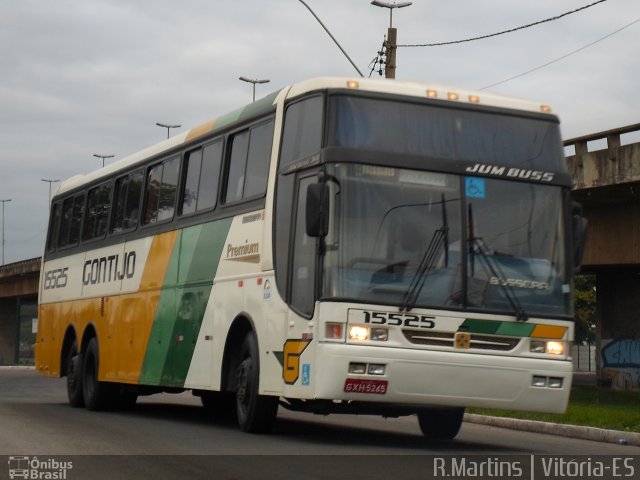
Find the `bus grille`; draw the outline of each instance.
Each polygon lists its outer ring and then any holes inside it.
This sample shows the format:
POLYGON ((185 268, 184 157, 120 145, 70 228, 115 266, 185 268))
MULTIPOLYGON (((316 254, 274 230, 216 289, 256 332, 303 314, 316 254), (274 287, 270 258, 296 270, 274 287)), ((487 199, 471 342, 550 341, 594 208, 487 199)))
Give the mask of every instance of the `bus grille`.
MULTIPOLYGON (((406 339, 414 344, 444 347, 454 347, 454 332, 443 332, 429 331, 429 332, 413 330, 403 329, 403 333, 406 339)), ((508 351, 512 350, 517 346, 521 339, 512 337, 491 335, 483 335, 471 334, 470 347, 472 349, 502 351, 508 351)))

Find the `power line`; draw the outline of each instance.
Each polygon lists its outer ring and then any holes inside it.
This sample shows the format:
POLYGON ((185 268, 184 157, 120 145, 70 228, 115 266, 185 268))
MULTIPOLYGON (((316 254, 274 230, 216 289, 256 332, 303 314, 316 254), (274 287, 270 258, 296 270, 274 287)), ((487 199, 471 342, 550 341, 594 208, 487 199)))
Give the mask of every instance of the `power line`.
POLYGON ((599 0, 590 4, 562 14, 539 21, 518 27, 506 30, 491 34, 476 37, 453 41, 436 43, 418 44, 411 44, 397 45, 397 47, 429 47, 440 46, 464 43, 493 37, 521 30, 545 23, 557 20, 571 14, 579 12, 606 1, 608 0, 599 0))
POLYGON ((499 85, 541 69, 552 64, 564 59, 598 43, 639 22, 640 22, 640 17, 630 23, 592 42, 577 49, 562 56, 526 71, 495 83, 479 88, 479 90, 484 90, 499 85))

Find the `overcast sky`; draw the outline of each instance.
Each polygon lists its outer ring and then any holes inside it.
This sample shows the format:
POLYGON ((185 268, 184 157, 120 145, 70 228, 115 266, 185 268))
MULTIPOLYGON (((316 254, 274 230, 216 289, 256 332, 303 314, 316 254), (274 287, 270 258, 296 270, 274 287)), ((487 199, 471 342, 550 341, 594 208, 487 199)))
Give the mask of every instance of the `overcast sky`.
MULTIPOLYGON (((5 264, 41 255, 48 216, 48 186, 41 178, 62 179, 99 168, 102 162, 92 154, 115 154, 115 160, 162 140, 167 135, 154 122, 183 124, 181 132, 251 101, 251 85, 238 81, 238 75, 272 80, 256 89, 260 97, 291 83, 319 75, 357 76, 356 72, 306 8, 297 0, 2 0, 0 14, 0 199, 13 199, 5 208, 5 264)), ((498 37, 450 46, 398 49, 397 78, 480 88, 535 68, 585 46, 640 18, 639 0, 609 0, 585 10, 548 23, 498 37)), ((495 93, 549 103, 561 119, 564 138, 640 123, 640 21, 582 51, 532 73, 488 89, 495 93)), ((399 44, 434 43, 474 37, 528 24, 590 4, 596 0, 414 0, 411 6, 394 12, 399 44)), ((367 77, 369 63, 379 50, 389 22, 388 10, 372 6, 369 0, 306 0, 367 77)))

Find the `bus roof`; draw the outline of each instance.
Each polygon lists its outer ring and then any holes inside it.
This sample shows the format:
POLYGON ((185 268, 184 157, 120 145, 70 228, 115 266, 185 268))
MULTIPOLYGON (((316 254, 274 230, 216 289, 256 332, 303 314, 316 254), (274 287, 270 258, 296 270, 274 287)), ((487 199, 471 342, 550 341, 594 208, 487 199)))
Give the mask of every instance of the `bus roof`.
POLYGON ((162 153, 170 151, 186 143, 243 120, 258 116, 271 110, 278 101, 297 97, 311 92, 332 89, 351 89, 360 91, 420 98, 427 98, 452 104, 468 103, 515 110, 549 113, 551 108, 539 103, 517 99, 451 86, 418 82, 381 79, 370 79, 339 77, 319 77, 300 82, 276 91, 258 100, 182 133, 123 158, 95 171, 85 174, 76 175, 62 182, 56 191, 54 196, 111 175, 162 153))

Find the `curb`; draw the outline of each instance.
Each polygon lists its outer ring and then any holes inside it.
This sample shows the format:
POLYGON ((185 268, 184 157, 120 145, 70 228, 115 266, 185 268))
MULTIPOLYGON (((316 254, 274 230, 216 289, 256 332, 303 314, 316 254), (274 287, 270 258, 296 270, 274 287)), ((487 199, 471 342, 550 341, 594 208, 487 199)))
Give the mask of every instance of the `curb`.
POLYGON ((463 416, 466 422, 516 430, 547 434, 586 440, 611 443, 616 443, 628 445, 640 446, 640 433, 628 432, 584 426, 561 424, 530 420, 516 419, 504 417, 495 417, 468 413, 463 416))

